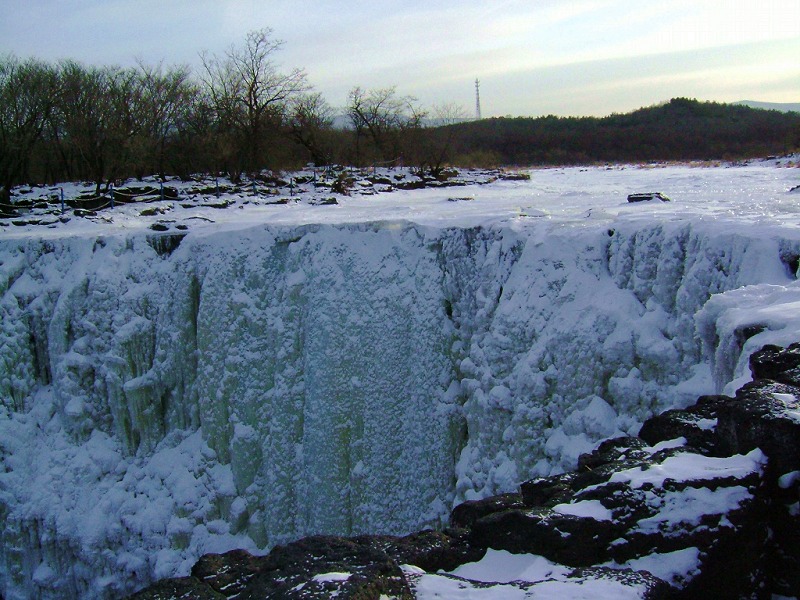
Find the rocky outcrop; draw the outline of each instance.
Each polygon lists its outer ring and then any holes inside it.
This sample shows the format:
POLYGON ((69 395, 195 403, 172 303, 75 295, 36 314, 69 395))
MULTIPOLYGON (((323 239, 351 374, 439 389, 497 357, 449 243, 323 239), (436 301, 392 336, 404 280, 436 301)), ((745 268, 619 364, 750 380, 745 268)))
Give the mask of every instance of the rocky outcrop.
POLYGON ((640 598, 770 598, 774 594, 791 597, 800 587, 800 343, 786 348, 766 347, 750 358, 753 381, 739 390, 734 398, 708 395, 687 409, 671 410, 645 422, 638 437, 612 438, 581 459, 577 472, 525 482, 519 492, 465 503, 453 509, 450 529, 441 532, 425 531, 409 536, 313 537, 275 548, 268 556, 256 557, 242 551, 204 556, 194 567, 191 577, 161 582, 134 596, 139 599, 190 598, 324 598, 336 593, 338 598, 412 598, 424 596, 428 585, 451 582, 461 590, 497 587, 498 593, 512 589, 528 597, 560 585, 578 585, 587 590, 599 582, 622 586, 640 598), (480 559, 488 548, 541 556, 565 568, 538 580, 489 583, 443 573, 480 559))

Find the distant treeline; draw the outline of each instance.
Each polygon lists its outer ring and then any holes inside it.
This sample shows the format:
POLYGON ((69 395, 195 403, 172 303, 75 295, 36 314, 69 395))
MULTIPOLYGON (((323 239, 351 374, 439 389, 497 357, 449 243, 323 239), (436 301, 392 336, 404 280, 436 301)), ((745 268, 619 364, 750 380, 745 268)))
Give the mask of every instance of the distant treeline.
POLYGON ((69 60, 54 64, 11 56, 0 57, 0 195, 15 185, 75 180, 94 181, 98 188, 118 179, 151 175, 190 177, 193 173, 223 173, 235 180, 267 170, 287 170, 309 163, 363 166, 405 164, 439 177, 448 166, 493 166, 694 159, 733 159, 789 152, 800 148, 800 115, 683 99, 621 115, 598 118, 497 118, 468 122, 463 108, 450 104, 423 109, 414 97, 399 95, 394 88, 364 89, 354 86, 343 109, 334 109, 319 92, 314 91, 302 69, 283 71, 273 61, 281 45, 268 29, 250 32, 242 43, 219 55, 201 54, 202 68, 193 74, 187 67, 139 64, 136 68, 88 66, 69 60), (347 128, 334 125, 342 111, 347 117, 347 128))
POLYGON ((522 165, 679 160, 697 160, 738 159, 788 153, 800 149, 800 113, 755 109, 744 106, 677 98, 663 104, 602 118, 582 117, 496 118, 458 125, 457 141, 460 146, 491 154, 497 163, 522 165))

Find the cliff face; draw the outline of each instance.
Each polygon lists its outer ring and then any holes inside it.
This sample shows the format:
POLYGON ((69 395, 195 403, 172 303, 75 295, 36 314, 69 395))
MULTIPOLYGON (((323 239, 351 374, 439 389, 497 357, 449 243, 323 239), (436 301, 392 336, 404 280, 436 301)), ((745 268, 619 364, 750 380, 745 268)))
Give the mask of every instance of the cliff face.
POLYGON ((639 435, 607 440, 595 452, 581 456, 577 471, 524 482, 519 492, 463 503, 453 510, 450 528, 442 532, 425 531, 400 538, 384 536, 345 538, 316 536, 278 547, 265 557, 254 557, 242 551, 204 556, 193 568, 191 577, 161 582, 133 596, 138 600, 177 598, 362 598, 565 598, 579 590, 599 598, 765 598, 796 595, 800 586, 800 343, 784 349, 769 345, 750 358, 753 381, 738 390, 735 396, 705 396, 688 408, 670 410, 645 422, 639 435), (507 565, 518 560, 511 576, 507 565))

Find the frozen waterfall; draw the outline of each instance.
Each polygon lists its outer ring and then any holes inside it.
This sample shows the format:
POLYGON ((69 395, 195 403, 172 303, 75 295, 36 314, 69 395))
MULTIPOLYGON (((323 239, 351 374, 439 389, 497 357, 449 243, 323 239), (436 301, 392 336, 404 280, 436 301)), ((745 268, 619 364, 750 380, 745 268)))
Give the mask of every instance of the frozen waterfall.
POLYGON ((779 306, 795 301, 793 262, 800 254, 797 236, 778 237, 675 219, 632 219, 560 225, 433 226, 406 221, 351 224, 253 226, 194 235, 114 231, 106 235, 0 239, 0 536, 0 590, 5 598, 116 597, 161 577, 185 574, 200 554, 240 547, 256 551, 312 533, 399 533, 443 525, 454 503, 514 489, 522 479, 568 470, 602 438, 636 432, 643 419, 665 408, 685 404, 744 376, 742 350, 784 336, 796 338, 779 306))

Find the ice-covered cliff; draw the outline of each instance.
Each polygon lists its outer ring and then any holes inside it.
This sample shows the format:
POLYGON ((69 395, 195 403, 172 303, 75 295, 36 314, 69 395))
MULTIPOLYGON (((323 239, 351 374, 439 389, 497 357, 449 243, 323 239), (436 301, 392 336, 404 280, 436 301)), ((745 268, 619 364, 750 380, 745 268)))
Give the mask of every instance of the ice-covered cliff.
POLYGON ((578 456, 608 436, 634 432, 654 412, 689 402, 744 375, 745 353, 766 342, 788 343, 800 337, 792 316, 800 235, 791 226, 797 210, 783 196, 789 171, 768 167, 714 171, 663 171, 673 206, 628 207, 609 187, 652 183, 655 174, 594 171, 590 193, 580 193, 585 174, 577 170, 541 172, 531 182, 479 189, 468 209, 439 192, 393 194, 385 201, 359 200, 333 218, 319 211, 247 213, 236 222, 156 235, 117 216, 117 224, 0 236, 0 570, 0 590, 5 598, 117 596, 155 579, 186 572, 201 553, 241 547, 255 551, 311 533, 399 533, 442 525, 454 503, 513 489, 521 480, 573 468, 578 456), (752 194, 776 208, 768 216, 752 203, 752 194))

